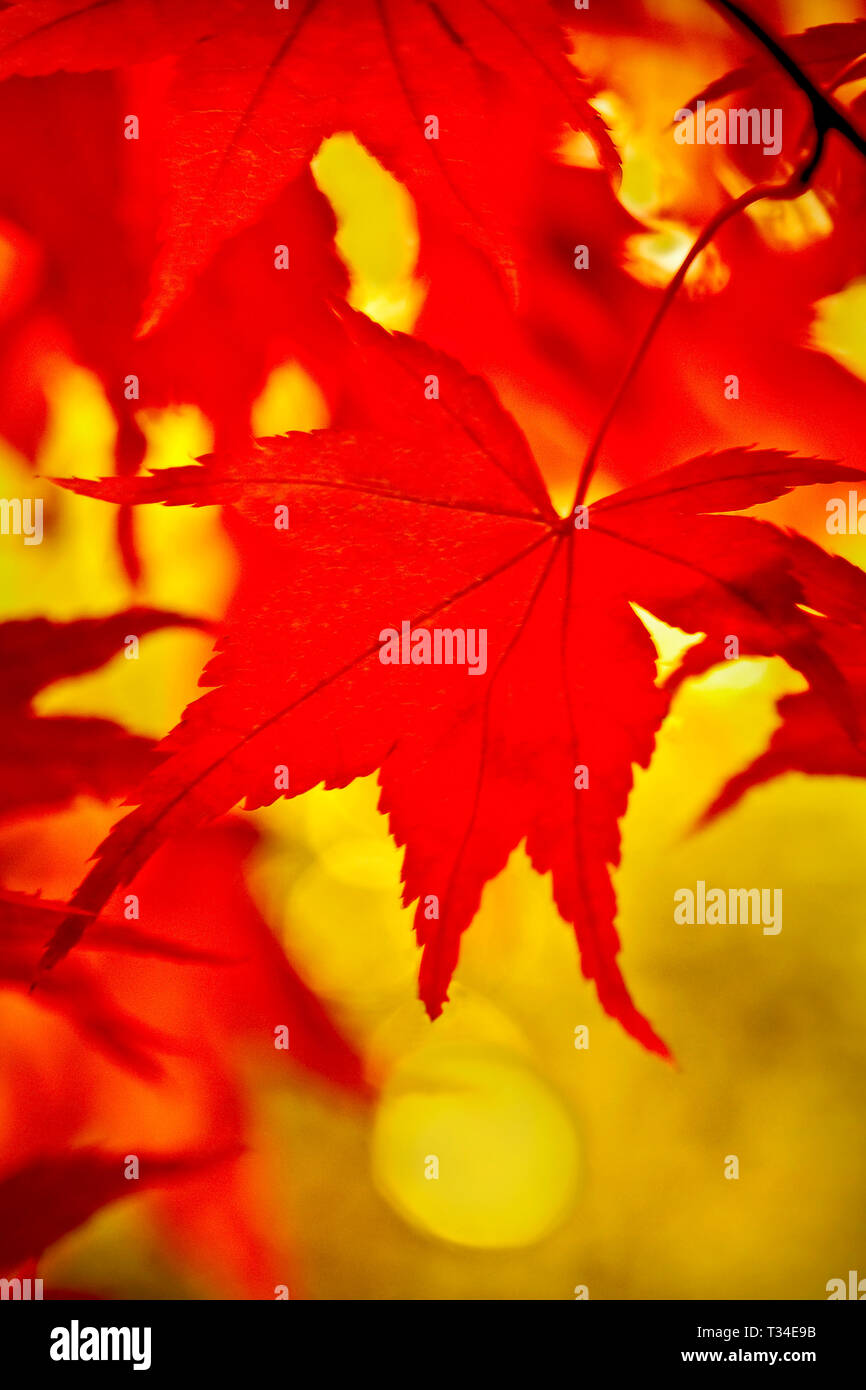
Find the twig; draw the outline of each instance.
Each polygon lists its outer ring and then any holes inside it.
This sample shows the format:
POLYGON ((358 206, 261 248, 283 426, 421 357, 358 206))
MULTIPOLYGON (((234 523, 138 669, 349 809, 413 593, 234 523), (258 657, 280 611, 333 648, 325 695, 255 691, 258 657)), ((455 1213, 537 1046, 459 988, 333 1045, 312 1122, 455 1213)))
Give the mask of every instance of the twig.
POLYGON ((832 97, 817 87, 781 44, 742 8, 731 0, 709 0, 710 4, 732 16, 743 27, 749 31, 787 73, 809 100, 817 129, 825 132, 835 130, 850 142, 861 155, 866 159, 866 140, 854 126, 842 106, 832 97))
POLYGON ((823 153, 827 131, 832 129, 841 134, 866 158, 866 142, 851 124, 838 104, 819 90, 775 40, 731 0, 708 0, 715 7, 728 11, 756 37, 792 78, 810 102, 815 133, 813 149, 784 182, 757 185, 719 210, 704 227, 666 288, 663 296, 629 363, 611 402, 592 439, 582 466, 572 509, 583 503, 596 466, 601 447, 613 420, 692 264, 727 222, 750 206, 763 199, 780 200, 798 197, 805 191, 817 168, 823 153))

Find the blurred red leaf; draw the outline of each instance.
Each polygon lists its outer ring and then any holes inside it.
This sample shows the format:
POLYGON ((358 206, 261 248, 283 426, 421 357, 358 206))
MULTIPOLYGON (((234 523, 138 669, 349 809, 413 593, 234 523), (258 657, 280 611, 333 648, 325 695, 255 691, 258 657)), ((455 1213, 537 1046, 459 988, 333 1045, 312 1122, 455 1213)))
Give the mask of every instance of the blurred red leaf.
POLYGON ((163 1074, 159 1053, 207 1055, 221 1068, 220 1049, 239 1036, 257 1044, 258 1055, 299 1066, 341 1088, 364 1095, 368 1090, 358 1054, 341 1034, 324 1006, 296 972, 247 892, 242 865, 257 839, 250 827, 238 824, 218 827, 173 845, 136 884, 142 924, 120 917, 92 921, 90 915, 32 894, 0 889, 0 985, 26 994, 34 981, 43 944, 71 911, 89 926, 83 951, 69 970, 41 976, 32 1001, 65 1015, 77 1031, 111 1059, 150 1079, 163 1074), (275 1050, 275 1028, 289 1029, 289 1048, 275 1050), (184 966, 177 978, 165 967, 172 962, 184 966))
POLYGON ((514 210, 522 195, 516 162, 528 146, 554 148, 564 125, 589 133, 609 170, 619 168, 612 143, 566 55, 567 44, 560 20, 547 0, 530 7, 513 0, 431 4, 424 0, 402 0, 400 6, 364 0, 347 7, 336 0, 299 0, 288 9, 239 0, 172 6, 125 0, 107 6, 96 0, 25 0, 0 15, 0 77, 123 67, 175 53, 167 159, 172 181, 165 236, 144 321, 151 328, 187 289, 223 241, 259 216, 332 133, 349 129, 423 202, 439 206, 509 274, 518 258, 514 237, 514 210))
POLYGON ((235 1156, 231 1151, 165 1155, 143 1153, 139 1155, 139 1178, 132 1180, 124 1177, 125 1157, 121 1154, 109 1154, 93 1148, 58 1154, 48 1152, 0 1178, 0 1269, 9 1270, 38 1255, 62 1236, 75 1229, 107 1203, 133 1195, 145 1189, 177 1181, 235 1156))
POLYGON ((314 374, 327 394, 334 389, 337 345, 328 302, 343 295, 347 278, 333 245, 335 217, 306 170, 283 191, 257 224, 226 241, 187 298, 147 340, 136 339, 135 331, 157 247, 166 194, 160 131, 165 123, 167 73, 146 68, 124 84, 110 73, 68 74, 0 84, 0 204, 17 258, 10 284, 17 287, 17 301, 0 320, 0 348, 15 386, 0 392, 0 431, 29 453, 35 452, 44 426, 45 375, 61 350, 97 374, 118 422, 117 457, 119 472, 136 472, 146 447, 137 417, 140 410, 178 403, 196 404, 214 425, 217 448, 250 436, 250 409, 273 367, 294 358, 314 374), (150 132, 147 141, 129 142, 122 138, 123 113, 132 103, 150 132), (290 238, 295 275, 274 269, 274 246, 290 238), (127 395, 128 377, 138 378, 134 397, 127 395))
POLYGON ((29 705, 36 694, 53 682, 95 670, 124 648, 127 635, 139 637, 167 627, 203 627, 201 620, 155 609, 135 608, 104 618, 90 618, 61 623, 42 618, 22 619, 0 624, 0 816, 63 805, 77 795, 87 794, 107 800, 124 793, 153 765, 153 741, 130 733, 108 719, 85 717, 35 715, 29 705))
MULTIPOLYGON (((124 1153, 153 1149, 156 1136, 190 1172, 184 1190, 156 1205, 150 1215, 166 1219, 165 1237, 190 1264, 204 1263, 209 1281, 232 1297, 273 1297, 273 1285, 286 1277, 285 1233, 270 1232, 261 1211, 254 1162, 198 1167, 197 1152, 234 1154, 247 1141, 250 1066, 275 1068, 273 1082, 298 1081, 297 1068, 362 1103, 370 1094, 359 1056, 294 968, 249 898, 243 876, 243 861, 257 840, 250 825, 225 824, 174 842, 140 874, 136 887, 142 922, 93 922, 86 949, 27 996, 45 933, 70 910, 67 905, 8 890, 0 891, 0 986, 19 990, 33 1009, 49 1008, 66 1018, 78 1034, 57 1057, 63 1034, 50 1033, 45 1057, 34 1044, 9 1057, 5 1077, 17 1098, 16 1126, 4 1139, 4 1164, 22 1176, 10 1190, 26 1204, 17 1221, 22 1240, 7 1252, 2 1235, 3 1186, 0 1182, 0 1247, 15 1268, 26 1249, 36 1252, 72 1226, 66 1184, 75 1178, 79 1136, 99 1133, 103 1148, 122 1144, 124 1153), (178 1149, 176 1095, 183 1095, 183 1153, 178 1149), (275 1048, 276 1026, 289 1030, 288 1049, 275 1048), (46 1128, 58 1152, 42 1162, 46 1128), (68 1079, 74 1071, 77 1085, 73 1094, 68 1079), (138 1103, 126 1100, 131 1084, 138 1103), (125 1068, 120 1075, 106 1061, 125 1068)), ((101 1168, 86 1191, 93 1210, 138 1188, 134 1182, 101 1182, 101 1168)), ((72 1225, 91 1214, 74 1205, 72 1225)))

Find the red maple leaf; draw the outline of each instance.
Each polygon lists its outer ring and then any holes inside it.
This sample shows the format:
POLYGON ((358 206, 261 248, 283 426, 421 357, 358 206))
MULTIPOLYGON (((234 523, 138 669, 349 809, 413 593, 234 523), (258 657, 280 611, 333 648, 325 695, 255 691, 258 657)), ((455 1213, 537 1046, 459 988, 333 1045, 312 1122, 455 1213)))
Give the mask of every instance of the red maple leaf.
MULTIPOLYGON (((810 571, 809 587, 813 602, 825 616, 823 643, 845 678, 856 714, 853 724, 840 722, 824 691, 812 688, 782 697, 776 704, 781 721, 766 749, 746 767, 730 778, 701 817, 702 825, 734 806, 749 790, 787 772, 799 772, 812 775, 865 777, 866 773, 866 750, 858 733, 866 724, 866 574, 840 557, 828 555, 801 537, 801 569, 810 571)), ((675 683, 690 674, 699 674, 714 664, 716 656, 703 642, 689 652, 675 683)))
POLYGON ((518 161, 540 145, 553 151, 564 125, 589 133, 609 170, 619 167, 615 150, 566 53, 566 37, 553 7, 544 0, 530 7, 513 0, 356 0, 299 0, 284 9, 247 0, 201 0, 177 5, 144 0, 23 0, 0 15, 0 77, 125 67, 176 53, 166 157, 173 184, 165 221, 165 238, 144 323, 151 328, 211 257, 221 241, 256 219, 315 153, 325 136, 350 129, 418 200, 448 210, 453 222, 509 272, 515 263, 514 210, 524 195, 518 161))
MULTIPOLYGON (((253 452, 130 480, 66 483, 82 493, 125 503, 234 504, 243 577, 203 684, 217 687, 193 704, 163 746, 165 761, 135 794, 140 805, 113 829, 73 903, 97 911, 119 882, 129 880, 164 840, 239 803, 258 807, 322 783, 335 788, 377 769, 394 840, 404 846, 404 901, 417 903, 415 924, 422 951, 420 989, 430 1015, 440 1012, 458 956, 460 937, 476 913, 483 887, 522 842, 537 871, 551 874, 558 911, 575 927, 584 974, 594 981, 604 1008, 648 1047, 664 1055, 665 1045, 633 1005, 617 965, 616 902, 610 877, 635 765, 647 765, 669 697, 656 683, 655 649, 633 604, 678 627, 717 639, 741 632, 750 649, 781 654, 822 692, 849 727, 853 716, 843 679, 822 643, 822 628, 802 605, 813 606, 799 540, 763 521, 713 514, 746 508, 802 484, 863 476, 839 465, 767 451, 734 450, 694 459, 641 485, 605 498, 574 518, 555 513, 524 439, 483 382, 411 339, 388 335, 359 318, 354 322, 361 360, 384 426, 355 432, 332 430, 259 441, 253 452), (406 625, 431 645, 438 629, 486 639, 486 662, 386 664, 387 634, 406 625), (289 530, 274 524, 286 505, 289 530)), ((82 934, 81 918, 69 917, 48 949, 45 964, 54 964, 82 934)))

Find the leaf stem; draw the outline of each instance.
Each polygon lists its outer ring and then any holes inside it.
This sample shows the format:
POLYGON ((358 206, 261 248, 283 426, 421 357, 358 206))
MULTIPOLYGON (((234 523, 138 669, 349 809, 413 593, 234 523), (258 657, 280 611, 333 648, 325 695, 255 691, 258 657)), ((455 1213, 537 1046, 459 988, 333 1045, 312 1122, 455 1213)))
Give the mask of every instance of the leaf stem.
POLYGON ((815 136, 811 151, 784 182, 759 184, 724 206, 713 216, 700 233, 664 292, 662 299, 630 360, 618 387, 591 441, 581 469, 572 509, 583 503, 596 467, 601 448, 613 420, 692 264, 727 222, 751 205, 763 199, 782 200, 800 196, 806 189, 820 163, 828 130, 832 129, 843 135, 866 159, 866 141, 848 120, 838 103, 819 90, 780 45, 738 5, 729 0, 708 0, 713 6, 727 11, 761 43, 804 93, 810 103, 815 136))
POLYGON ((594 471, 602 444, 623 398, 637 373, 663 320, 695 260, 728 221, 761 199, 784 199, 801 194, 820 156, 821 141, 816 141, 816 147, 810 154, 807 162, 782 183, 757 185, 721 208, 704 227, 689 250, 676 273, 668 284, 653 316, 631 359, 609 406, 597 429, 584 461, 575 498, 575 506, 583 502, 594 471))

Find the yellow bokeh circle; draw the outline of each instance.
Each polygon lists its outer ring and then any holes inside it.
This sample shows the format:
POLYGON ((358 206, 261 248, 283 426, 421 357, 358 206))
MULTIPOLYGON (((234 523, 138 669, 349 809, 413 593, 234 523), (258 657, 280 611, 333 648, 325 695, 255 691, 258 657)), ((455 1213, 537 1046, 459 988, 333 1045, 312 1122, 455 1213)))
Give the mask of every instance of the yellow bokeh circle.
POLYGON ((401 1063, 386 1085, 375 1120, 372 1144, 373 1179, 380 1193, 407 1222, 428 1234, 473 1248, 523 1247, 544 1237, 565 1218, 574 1201, 579 1171, 579 1146, 574 1122, 562 1099, 518 1056, 490 1047, 466 1042, 427 1046, 401 1063))

